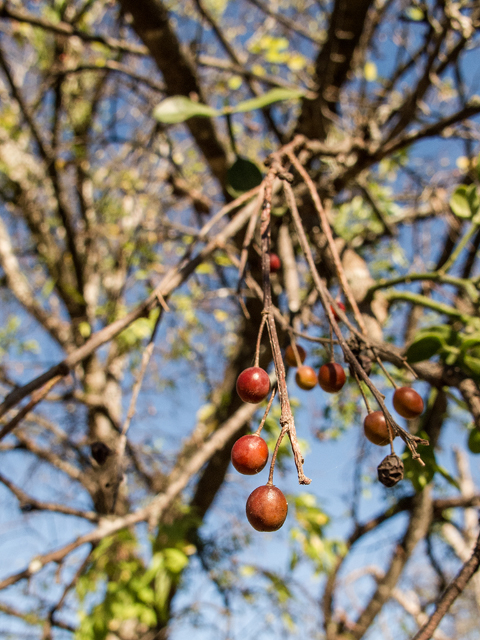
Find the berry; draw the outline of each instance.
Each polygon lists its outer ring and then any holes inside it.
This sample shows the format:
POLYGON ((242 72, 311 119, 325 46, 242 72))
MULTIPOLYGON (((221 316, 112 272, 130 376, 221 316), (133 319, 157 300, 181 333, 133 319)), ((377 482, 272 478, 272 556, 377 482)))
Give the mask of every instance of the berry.
POLYGON ((416 391, 409 387, 401 387, 396 389, 393 398, 393 405, 398 414, 407 419, 412 419, 418 417, 423 412, 424 406, 423 400, 419 394, 416 391))
POLYGON ((246 504, 246 512, 247 518, 252 527, 258 531, 272 532, 278 530, 283 524, 286 518, 288 510, 288 505, 284 494, 276 487, 272 485, 265 485, 259 487, 252 492, 249 497, 246 504))
POLYGON ((281 268, 281 261, 278 255, 274 253, 270 253, 270 273, 274 273, 278 272, 281 268))
POLYGON ((390 454, 383 460, 377 468, 378 477, 379 481, 387 487, 392 487, 404 478, 404 466, 399 457, 395 454, 390 454))
POLYGON ((269 377, 266 371, 259 367, 250 367, 245 370, 238 376, 236 384, 236 390, 242 401, 255 404, 260 402, 266 398, 270 391, 270 382, 269 377))
POLYGON ((317 382, 317 376, 313 368, 309 366, 303 365, 298 368, 295 378, 297 384, 301 389, 306 390, 311 390, 316 386, 317 382))
POLYGON ((333 362, 322 365, 318 374, 318 379, 320 387, 325 391, 329 393, 336 393, 340 391, 346 382, 346 375, 340 364, 333 362))
POLYGON ((383 446, 389 444, 389 432, 385 417, 382 411, 375 411, 367 415, 364 421, 364 429, 365 435, 369 441, 376 445, 383 446))
MULTIPOLYGON (((337 321, 341 320, 337 313, 332 305, 330 305, 330 309, 336 321, 337 321)), ((340 310, 341 309, 344 313, 346 309, 346 308, 343 302, 337 300, 336 303, 340 310)))
POLYGON ((252 435, 246 435, 237 440, 234 445, 231 452, 231 460, 234 467, 239 473, 246 475, 254 475, 262 470, 265 466, 267 462, 269 453, 266 442, 258 435, 250 434, 252 435))
MULTIPOLYGON (((293 367, 297 367, 297 363, 292 345, 287 345, 285 352, 285 361, 289 366, 293 367)), ((304 348, 296 344, 296 348, 302 364, 306 358, 306 352, 304 348)))

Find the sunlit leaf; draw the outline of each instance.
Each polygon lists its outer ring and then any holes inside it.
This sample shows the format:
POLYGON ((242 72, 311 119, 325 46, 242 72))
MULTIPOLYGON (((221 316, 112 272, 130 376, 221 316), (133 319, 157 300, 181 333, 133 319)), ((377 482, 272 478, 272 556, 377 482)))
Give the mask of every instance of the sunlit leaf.
POLYGON ((275 88, 255 98, 241 102, 229 110, 233 113, 237 113, 251 111, 260 109, 276 102, 300 98, 304 95, 304 91, 300 89, 275 88))
POLYGON ((154 108, 153 117, 160 122, 167 124, 174 124, 183 122, 193 117, 213 117, 218 116, 220 112, 210 106, 196 102, 184 96, 174 96, 165 99, 154 108))
POLYGON ((376 64, 372 62, 367 62, 364 66, 364 76, 367 81, 372 82, 376 80, 378 76, 376 64))

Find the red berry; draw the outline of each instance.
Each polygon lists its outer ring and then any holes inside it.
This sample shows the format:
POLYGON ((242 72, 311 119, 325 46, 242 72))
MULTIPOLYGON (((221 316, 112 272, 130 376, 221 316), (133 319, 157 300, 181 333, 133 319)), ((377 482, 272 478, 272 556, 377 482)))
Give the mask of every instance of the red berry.
POLYGON ((318 379, 320 387, 325 391, 329 393, 335 393, 340 391, 346 382, 346 374, 340 364, 333 362, 322 365, 318 374, 318 379))
POLYGON ((416 391, 409 387, 401 387, 396 389, 393 398, 393 405, 396 411, 403 417, 407 419, 412 419, 418 417, 423 412, 424 406, 423 400, 419 394, 416 391))
MULTIPOLYGON (((384 415, 382 411, 378 410, 367 415, 364 421, 364 429, 365 435, 369 441, 376 445, 383 446, 389 444, 389 432, 387 423, 384 415)), ((394 437, 393 432, 392 435, 394 437)))
MULTIPOLYGON (((330 305, 330 309, 336 321, 338 321, 341 319, 340 318, 332 305, 330 305)), ((341 309, 344 313, 346 309, 345 304, 340 301, 337 300, 336 303, 340 310, 341 309)))
POLYGON ((246 475, 254 475, 262 470, 265 466, 267 462, 269 453, 266 442, 258 435, 250 434, 252 435, 245 435, 235 442, 231 452, 231 460, 234 467, 239 473, 246 475))
POLYGON ((317 376, 314 369, 309 366, 303 365, 298 368, 295 378, 297 384, 301 389, 306 390, 311 390, 316 386, 317 382, 317 376))
POLYGON ((236 384, 237 393, 244 402, 256 404, 264 400, 270 391, 270 382, 269 377, 266 371, 259 367, 250 367, 245 370, 238 376, 236 384))
POLYGON ((248 520, 252 527, 258 531, 272 532, 278 530, 283 524, 286 518, 288 510, 288 505, 284 494, 276 487, 272 485, 265 485, 259 487, 252 492, 249 497, 246 504, 246 513, 248 520))
POLYGON ((278 272, 281 268, 281 261, 278 255, 274 253, 270 253, 270 273, 274 273, 278 272))
MULTIPOLYGON (((285 361, 289 366, 294 367, 298 367, 297 362, 293 348, 291 345, 288 345, 285 351, 285 361)), ((296 348, 302 364, 306 358, 306 352, 304 348, 296 344, 296 348)))

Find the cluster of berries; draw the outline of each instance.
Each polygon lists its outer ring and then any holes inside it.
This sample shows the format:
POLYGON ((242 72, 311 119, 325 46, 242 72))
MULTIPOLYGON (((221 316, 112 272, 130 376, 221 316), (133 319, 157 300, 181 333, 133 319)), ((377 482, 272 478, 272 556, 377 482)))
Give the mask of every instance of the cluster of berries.
MULTIPOLYGON (((284 494, 269 481, 266 485, 260 486, 251 493, 246 503, 246 516, 252 527, 258 531, 276 531, 284 524, 288 510, 288 505, 284 494)), ((306 353, 302 347, 289 345, 285 352, 285 361, 289 366, 298 367, 295 378, 299 387, 306 390, 312 389, 318 384, 327 393, 337 393, 342 389, 346 381, 345 371, 338 362, 330 362, 321 366, 318 375, 312 367, 304 365, 306 353)), ((266 466, 269 455, 267 444, 257 433, 241 437, 234 445, 231 454, 231 460, 234 467, 239 473, 246 475, 256 475, 266 466)), ((236 387, 238 395, 244 402, 256 404, 266 399, 271 389, 269 374, 257 365, 246 369, 238 377, 236 387)), ((417 418, 423 411, 424 405, 421 396, 410 387, 401 387, 396 389, 393 398, 393 405, 398 414, 407 419, 417 418)), ((369 412, 364 421, 364 432, 369 441, 380 446, 389 444, 391 440, 389 429, 384 413, 380 411, 369 412)), ((393 453, 381 463, 378 469, 379 480, 386 486, 394 486, 403 476, 403 466, 399 458, 393 453)))

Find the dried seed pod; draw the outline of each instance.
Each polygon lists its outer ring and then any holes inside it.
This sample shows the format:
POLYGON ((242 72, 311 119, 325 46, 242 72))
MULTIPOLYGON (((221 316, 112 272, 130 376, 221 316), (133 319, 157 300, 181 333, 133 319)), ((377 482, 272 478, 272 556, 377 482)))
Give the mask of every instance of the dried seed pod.
POLYGON ((404 466, 399 457, 395 454, 391 454, 386 456, 377 469, 379 481, 386 487, 392 487, 404 478, 404 466))

